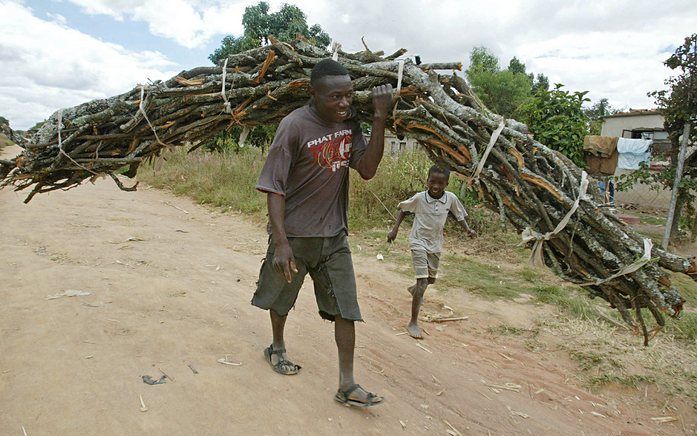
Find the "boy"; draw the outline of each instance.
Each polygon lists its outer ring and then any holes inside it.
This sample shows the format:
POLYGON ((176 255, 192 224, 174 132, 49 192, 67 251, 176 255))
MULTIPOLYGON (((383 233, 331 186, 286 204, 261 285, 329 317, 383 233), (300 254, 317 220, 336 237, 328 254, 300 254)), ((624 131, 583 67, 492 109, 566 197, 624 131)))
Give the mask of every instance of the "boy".
POLYGON ((413 297, 411 319, 407 327, 408 332, 411 337, 418 339, 422 338, 421 330, 418 324, 418 317, 424 294, 428 285, 435 283, 437 274, 438 265, 443 242, 443 229, 449 212, 453 214, 456 219, 470 237, 476 237, 476 232, 466 223, 467 211, 454 193, 444 190, 448 185, 450 170, 434 165, 429 169, 427 184, 428 189, 416 194, 411 198, 399 203, 400 212, 397 218, 394 228, 388 233, 387 238, 388 243, 393 242, 397 235, 399 227, 407 214, 411 213, 415 214, 413 225, 409 239, 416 279, 416 284, 408 288, 413 297))

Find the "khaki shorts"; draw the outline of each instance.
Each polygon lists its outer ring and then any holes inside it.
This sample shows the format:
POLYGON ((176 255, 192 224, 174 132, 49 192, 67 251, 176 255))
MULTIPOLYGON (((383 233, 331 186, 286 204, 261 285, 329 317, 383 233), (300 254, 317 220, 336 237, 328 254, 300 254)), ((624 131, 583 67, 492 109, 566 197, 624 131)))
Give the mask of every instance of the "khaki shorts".
POLYGON ((414 270, 417 279, 424 278, 436 278, 439 262, 440 253, 429 253, 424 250, 411 250, 414 270))
POLYGON ((252 299, 252 304, 266 310, 271 309, 281 316, 285 316, 295 304, 301 287, 308 272, 313 281, 315 296, 320 316, 332 322, 338 314, 342 319, 358 321, 362 320, 357 298, 355 279, 351 255, 346 234, 342 233, 333 237, 288 238, 296 263, 298 273, 293 275, 292 282, 288 284, 283 275, 273 269, 274 244, 272 238, 269 238, 269 246, 261 268, 256 291, 252 299))

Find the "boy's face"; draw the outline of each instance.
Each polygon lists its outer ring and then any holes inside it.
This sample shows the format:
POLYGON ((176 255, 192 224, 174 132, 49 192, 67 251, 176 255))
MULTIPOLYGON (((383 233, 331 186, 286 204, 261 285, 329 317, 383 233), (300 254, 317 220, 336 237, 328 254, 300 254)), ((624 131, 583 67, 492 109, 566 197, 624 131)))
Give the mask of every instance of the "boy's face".
POLYGON ((429 195, 433 198, 439 198, 444 194, 445 190, 448 185, 448 177, 442 173, 434 172, 429 175, 427 182, 428 191, 429 195))
POLYGON ((317 113, 323 120, 330 122, 342 122, 349 118, 351 114, 351 107, 353 95, 353 89, 351 80, 349 75, 337 76, 328 75, 320 79, 310 90, 317 113))

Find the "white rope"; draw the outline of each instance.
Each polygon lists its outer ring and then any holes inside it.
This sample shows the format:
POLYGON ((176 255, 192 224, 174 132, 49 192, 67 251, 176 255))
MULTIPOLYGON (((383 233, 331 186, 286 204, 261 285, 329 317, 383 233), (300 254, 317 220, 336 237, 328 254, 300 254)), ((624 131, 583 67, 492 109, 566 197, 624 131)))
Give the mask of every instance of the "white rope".
POLYGON ((250 132, 250 131, 249 127, 243 125, 243 129, 240 135, 240 138, 238 142, 239 147, 242 148, 245 146, 245 143, 250 132))
POLYGON ((61 135, 62 123, 62 109, 60 109, 58 113, 58 123, 57 127, 58 139, 58 143, 60 152, 63 152, 62 147, 62 139, 61 135))
POLYGON ((398 73, 397 90, 398 93, 401 89, 402 81, 404 66, 405 61, 403 60, 399 60, 398 67, 398 73))
POLYGON ((59 153, 65 156, 77 166, 91 173, 96 176, 99 174, 85 167, 77 162, 69 155, 63 150, 62 136, 61 133, 63 125, 62 122, 62 108, 58 112, 58 118, 57 131, 58 139, 59 153))
MULTIPOLYGON (((399 95, 401 88, 404 66, 404 60, 399 60, 398 63, 398 79, 396 91, 396 95, 400 98, 399 95)), ((395 103, 393 106, 393 111, 392 115, 393 121, 396 120, 396 115, 398 108, 398 104, 395 103)))
POLYGON ((590 286, 594 285, 596 286, 604 283, 624 275, 632 273, 636 271, 648 263, 651 259, 651 255, 653 244, 651 240, 647 238, 643 238, 644 246, 644 253, 641 258, 619 270, 618 272, 604 279, 598 279, 594 281, 581 284, 579 286, 590 286))
POLYGON ((543 253, 543 248, 544 242, 549 240, 555 235, 564 229, 572 216, 578 208, 581 200, 586 198, 586 191, 589 184, 587 172, 583 171, 579 188, 579 194, 568 213, 564 217, 552 231, 544 234, 535 231, 527 226, 521 235, 522 239, 521 246, 534 240, 530 261, 533 266, 544 266, 543 253))
POLYGON ((334 42, 332 45, 333 52, 332 55, 332 60, 333 60, 338 62, 338 55, 339 55, 338 51, 340 50, 341 46, 341 44, 337 42, 334 42))
MULTIPOLYGON (((224 101, 224 111, 227 113, 231 113, 231 104, 228 99, 225 92, 226 86, 226 77, 228 58, 226 58, 224 62, 223 68, 222 71, 222 84, 221 95, 224 101)), ((231 88, 232 90, 232 86, 231 84, 231 88)))
POLYGON ((140 93, 139 112, 141 112, 151 129, 158 143, 164 147, 169 147, 161 141, 149 119, 147 115, 145 110, 144 99, 144 86, 140 84, 140 93))
POLYGON ((501 120, 498 127, 492 134, 489 142, 487 146, 472 177, 473 181, 478 180, 480 174, 493 147, 497 141, 501 133, 505 126, 504 118, 501 120))

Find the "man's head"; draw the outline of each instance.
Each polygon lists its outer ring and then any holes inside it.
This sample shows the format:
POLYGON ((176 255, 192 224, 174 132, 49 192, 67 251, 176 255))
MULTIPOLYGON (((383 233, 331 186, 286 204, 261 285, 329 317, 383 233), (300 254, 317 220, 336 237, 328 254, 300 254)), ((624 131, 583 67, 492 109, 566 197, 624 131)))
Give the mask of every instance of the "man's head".
POLYGON ((442 167, 437 165, 433 165, 428 172, 427 186, 429 195, 433 198, 440 198, 444 193, 449 181, 450 170, 446 167, 442 167))
POLYGON ((329 59, 324 59, 316 64, 311 73, 310 86, 310 91, 312 98, 313 105, 319 116, 326 121, 331 122, 343 122, 351 116, 351 107, 353 95, 353 89, 350 77, 347 69, 336 61, 329 59))

